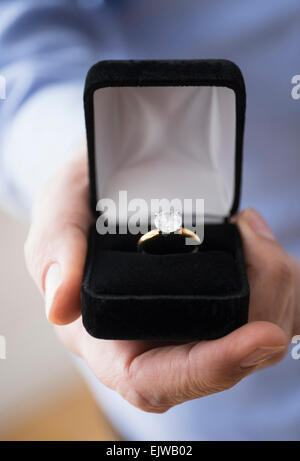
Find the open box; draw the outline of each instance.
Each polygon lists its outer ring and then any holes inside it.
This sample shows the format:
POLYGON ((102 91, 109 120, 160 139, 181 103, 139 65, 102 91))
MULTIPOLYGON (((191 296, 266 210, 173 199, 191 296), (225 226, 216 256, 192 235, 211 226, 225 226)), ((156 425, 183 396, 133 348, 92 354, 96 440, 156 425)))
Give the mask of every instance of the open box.
POLYGON ((83 323, 89 333, 97 338, 118 339, 201 340, 221 337, 247 322, 248 315, 249 291, 241 240, 237 227, 227 219, 237 211, 240 194, 245 107, 245 90, 243 78, 238 67, 228 60, 184 60, 180 61, 103 61, 92 67, 87 75, 84 99, 88 145, 91 207, 97 217, 96 205, 100 198, 110 198, 118 204, 119 191, 127 191, 128 200, 141 197, 148 202, 154 198, 203 198, 205 203, 204 238, 200 252, 156 255, 137 253, 137 242, 141 234, 99 234, 94 224, 90 231, 87 257, 81 293, 83 323))

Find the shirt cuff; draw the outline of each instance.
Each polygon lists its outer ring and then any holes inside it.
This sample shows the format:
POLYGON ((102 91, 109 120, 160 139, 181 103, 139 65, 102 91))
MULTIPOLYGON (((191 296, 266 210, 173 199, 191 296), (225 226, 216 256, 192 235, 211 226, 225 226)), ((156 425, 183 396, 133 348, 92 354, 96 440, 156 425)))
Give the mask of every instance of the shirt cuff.
POLYGON ((39 91, 34 95, 19 109, 10 126, 5 130, 1 145, 3 159, 2 172, 4 176, 0 193, 2 204, 14 214, 29 214, 33 200, 41 186, 60 167, 84 145, 85 139, 85 132, 83 102, 83 88, 82 83, 69 83, 50 86, 39 91))

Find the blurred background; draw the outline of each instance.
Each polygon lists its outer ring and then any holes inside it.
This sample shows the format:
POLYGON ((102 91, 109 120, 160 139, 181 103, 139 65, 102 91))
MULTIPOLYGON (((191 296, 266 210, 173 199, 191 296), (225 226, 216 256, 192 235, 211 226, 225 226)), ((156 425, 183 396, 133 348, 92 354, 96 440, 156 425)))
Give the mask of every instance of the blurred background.
POLYGON ((23 253, 23 247, 27 232, 27 225, 0 211, 0 227, 1 231, 0 248, 0 284, 1 288, 0 333, 6 340, 6 359, 0 359, 0 440, 117 440, 118 436, 100 411, 73 364, 72 358, 58 341, 51 325, 47 322, 42 298, 26 271, 23 253))

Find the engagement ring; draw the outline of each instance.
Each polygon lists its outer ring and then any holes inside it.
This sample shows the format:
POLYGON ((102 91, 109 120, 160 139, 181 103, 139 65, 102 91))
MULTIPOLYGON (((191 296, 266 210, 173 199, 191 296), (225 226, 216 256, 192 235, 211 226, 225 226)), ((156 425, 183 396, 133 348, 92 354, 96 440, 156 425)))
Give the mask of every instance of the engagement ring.
POLYGON ((140 252, 154 254, 163 254, 189 252, 189 253, 198 251, 201 241, 198 235, 189 229, 182 227, 182 216, 180 211, 176 210, 174 211, 161 211, 156 214, 154 220, 155 229, 153 229, 140 237, 138 241, 138 251, 140 252), (186 239, 191 239, 191 241, 187 243, 186 239))

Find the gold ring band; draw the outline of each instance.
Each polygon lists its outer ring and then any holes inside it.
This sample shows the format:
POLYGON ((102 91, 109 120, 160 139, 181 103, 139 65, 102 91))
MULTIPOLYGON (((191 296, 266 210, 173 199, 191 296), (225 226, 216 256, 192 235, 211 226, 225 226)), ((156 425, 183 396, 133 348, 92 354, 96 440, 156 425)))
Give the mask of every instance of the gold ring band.
POLYGON ((183 236, 183 237, 192 239, 195 243, 191 245, 188 245, 192 248, 190 252, 194 252, 198 251, 198 248, 201 243, 201 241, 198 235, 192 231, 186 228, 182 227, 177 231, 173 233, 164 233, 162 232, 158 229, 154 229, 141 236, 139 240, 137 245, 139 253, 140 252, 144 252, 145 243, 151 241, 149 240, 154 239, 159 236, 165 236, 166 238, 170 235, 175 235, 177 234, 183 236))

